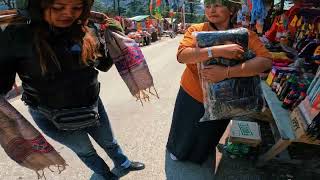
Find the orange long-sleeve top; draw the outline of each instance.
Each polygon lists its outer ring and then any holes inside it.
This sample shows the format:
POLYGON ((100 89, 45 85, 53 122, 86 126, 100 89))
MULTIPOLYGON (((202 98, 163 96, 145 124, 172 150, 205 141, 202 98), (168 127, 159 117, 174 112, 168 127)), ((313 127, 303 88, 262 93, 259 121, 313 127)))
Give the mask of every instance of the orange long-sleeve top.
MULTIPOLYGON (((186 67, 184 71, 180 82, 183 89, 191 96, 195 99, 200 102, 203 102, 203 94, 200 82, 199 77, 197 66, 196 64, 186 64, 186 67)), ((185 48, 192 47, 196 47, 196 41, 193 35, 191 34, 194 32, 205 31, 209 31, 209 23, 203 23, 199 24, 196 24, 191 26, 186 32, 183 39, 180 43, 177 54, 177 57, 185 48)), ((272 58, 271 54, 269 52, 262 43, 256 33, 249 31, 249 37, 248 48, 252 50, 256 55, 256 57, 261 57, 272 58)))

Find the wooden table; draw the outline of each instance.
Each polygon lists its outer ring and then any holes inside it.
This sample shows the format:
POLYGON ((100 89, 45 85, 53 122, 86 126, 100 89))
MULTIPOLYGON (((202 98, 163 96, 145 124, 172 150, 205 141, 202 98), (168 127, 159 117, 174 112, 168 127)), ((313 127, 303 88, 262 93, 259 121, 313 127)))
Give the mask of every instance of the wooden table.
POLYGON ((297 139, 294 131, 293 128, 292 120, 291 120, 289 111, 281 107, 282 103, 278 98, 277 96, 266 83, 267 82, 262 81, 262 90, 265 97, 266 101, 273 116, 274 122, 270 122, 271 127, 273 131, 273 134, 276 140, 274 145, 265 153, 259 156, 257 166, 262 166, 269 160, 273 158, 280 153, 286 149, 293 142, 301 142, 311 144, 315 144, 319 145, 319 144, 306 141, 301 139, 297 139))

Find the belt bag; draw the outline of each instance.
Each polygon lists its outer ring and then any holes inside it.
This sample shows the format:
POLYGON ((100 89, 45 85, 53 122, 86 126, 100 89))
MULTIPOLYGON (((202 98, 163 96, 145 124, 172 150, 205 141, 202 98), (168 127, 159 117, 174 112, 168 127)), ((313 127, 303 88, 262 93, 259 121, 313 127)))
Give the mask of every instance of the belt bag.
POLYGON ((88 127, 97 126, 100 124, 99 121, 100 117, 98 111, 98 103, 95 103, 94 105, 86 107, 75 108, 65 109, 51 109, 42 107, 38 107, 38 110, 42 113, 60 130, 78 130, 83 129, 88 127))

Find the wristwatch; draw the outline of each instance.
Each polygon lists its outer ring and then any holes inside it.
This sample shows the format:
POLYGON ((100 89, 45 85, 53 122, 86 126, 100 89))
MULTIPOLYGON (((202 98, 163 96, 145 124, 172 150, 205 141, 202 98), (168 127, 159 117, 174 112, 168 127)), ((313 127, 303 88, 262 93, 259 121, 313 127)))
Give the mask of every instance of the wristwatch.
POLYGON ((213 57, 212 49, 211 48, 207 48, 208 53, 208 57, 210 58, 214 58, 213 57))

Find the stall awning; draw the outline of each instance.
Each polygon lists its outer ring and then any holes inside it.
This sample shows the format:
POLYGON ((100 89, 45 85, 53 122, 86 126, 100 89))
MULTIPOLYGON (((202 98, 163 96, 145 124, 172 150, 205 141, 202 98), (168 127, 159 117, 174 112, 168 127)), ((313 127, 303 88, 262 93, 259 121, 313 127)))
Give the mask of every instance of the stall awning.
POLYGON ((137 16, 130 18, 129 19, 134 21, 138 21, 138 22, 143 20, 149 17, 151 15, 141 15, 137 16))

